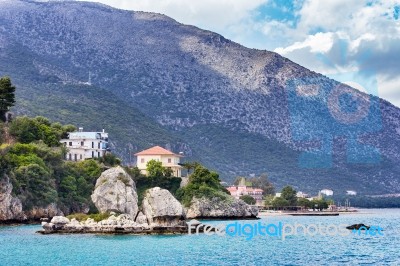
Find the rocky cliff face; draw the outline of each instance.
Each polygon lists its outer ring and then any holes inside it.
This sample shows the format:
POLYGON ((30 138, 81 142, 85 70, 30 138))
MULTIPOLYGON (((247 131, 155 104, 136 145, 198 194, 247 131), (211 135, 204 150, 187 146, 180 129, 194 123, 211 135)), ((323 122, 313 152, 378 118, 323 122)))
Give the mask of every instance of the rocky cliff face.
POLYGON ((258 214, 258 208, 256 207, 250 206, 243 201, 235 199, 229 196, 227 199, 223 199, 216 197, 211 199, 203 198, 199 199, 194 197, 190 206, 187 210, 187 218, 191 219, 194 218, 201 218, 205 219, 209 218, 228 219, 235 219, 256 218, 258 214))
POLYGON ((24 211, 21 201, 19 198, 12 196, 12 191, 13 187, 7 175, 4 175, 0 182, 0 223, 17 222, 23 222, 37 220, 47 217, 47 218, 52 217, 58 215, 65 215, 59 209, 55 203, 50 204, 44 207, 34 206, 32 209, 24 211))
MULTIPOLYGON (((329 96, 339 83, 303 67, 273 52, 249 49, 211 32, 181 24, 168 17, 158 14, 125 11, 87 2, 40 2, 16 0, 2 0, 0 6, 0 75, 10 75, 16 82, 21 100, 17 108, 18 113, 49 116, 60 121, 78 124, 86 123, 98 131, 98 125, 107 125, 116 152, 132 163, 131 153, 154 144, 167 145, 219 171, 224 179, 232 181, 236 175, 260 174, 266 172, 279 188, 288 183, 313 194, 326 186, 344 194, 346 190, 355 190, 364 194, 395 193, 400 190, 400 151, 400 110, 384 100, 372 97, 372 115, 366 116, 362 123, 349 126, 338 123, 328 111, 329 96), (299 166, 300 151, 322 147, 331 160, 329 164, 317 169, 299 166), (291 83, 318 88, 311 97, 293 88, 291 83), (366 155, 370 146, 379 150, 380 159, 370 164, 366 155), (347 160, 353 156, 362 160, 347 160)), ((336 105, 331 110, 339 110, 336 105)))
POLYGON ((9 181, 9 177, 5 175, 0 182, 0 221, 21 221, 26 220, 27 217, 22 210, 22 206, 21 201, 17 198, 12 196, 12 185, 9 181))
POLYGON ((138 196, 136 190, 135 183, 122 167, 118 166, 119 167, 112 168, 103 172, 96 182, 95 189, 91 197, 94 204, 100 212, 109 212, 113 211, 121 213, 125 213, 135 217, 138 212, 138 196))

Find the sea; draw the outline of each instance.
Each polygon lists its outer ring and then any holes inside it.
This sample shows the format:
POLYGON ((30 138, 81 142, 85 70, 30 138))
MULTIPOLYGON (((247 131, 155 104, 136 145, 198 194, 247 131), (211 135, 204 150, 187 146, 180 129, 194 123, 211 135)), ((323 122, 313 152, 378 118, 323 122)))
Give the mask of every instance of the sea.
POLYGON ((36 233, 42 227, 38 225, 0 226, 0 265, 145 265, 400 265, 400 209, 363 209, 357 213, 318 217, 309 216, 267 215, 258 220, 222 221, 202 221, 215 227, 229 229, 199 234, 183 235, 146 235, 142 236, 128 235, 78 235, 74 234, 58 235, 43 235, 36 233), (371 226, 370 230, 345 230, 343 226, 362 223, 371 226))

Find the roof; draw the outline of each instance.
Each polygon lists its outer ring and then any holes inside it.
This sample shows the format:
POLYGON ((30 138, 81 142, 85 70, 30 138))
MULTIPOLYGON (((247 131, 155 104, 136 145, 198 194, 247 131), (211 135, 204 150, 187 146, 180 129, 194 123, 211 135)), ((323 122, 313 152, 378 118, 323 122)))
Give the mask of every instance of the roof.
POLYGON ((99 137, 97 136, 104 137, 108 137, 108 133, 100 132, 70 132, 69 135, 68 139, 96 139, 99 137))
POLYGON ((136 155, 134 156, 143 155, 171 155, 178 156, 182 157, 182 155, 179 155, 172 152, 159 146, 154 146, 154 147, 144 150, 133 155, 136 155))

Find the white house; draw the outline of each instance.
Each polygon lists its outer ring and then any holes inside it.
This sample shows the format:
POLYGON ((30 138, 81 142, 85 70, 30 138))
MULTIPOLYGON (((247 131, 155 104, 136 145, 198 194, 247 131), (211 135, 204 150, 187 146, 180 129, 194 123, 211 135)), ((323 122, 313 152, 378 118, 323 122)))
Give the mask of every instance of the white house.
POLYGON ((108 133, 105 133, 104 130, 101 132, 83 132, 83 128, 79 128, 79 132, 70 132, 67 139, 62 139, 60 142, 64 144, 68 151, 66 155, 66 160, 79 161, 91 158, 96 158, 103 157, 109 149, 108 140, 108 133))
POLYGON ((153 147, 142 151, 135 154, 137 157, 137 166, 143 174, 147 175, 147 163, 151 160, 153 160, 161 162, 163 167, 169 168, 173 170, 173 175, 177 177, 181 177, 183 175, 181 174, 182 166, 178 164, 180 164, 180 160, 184 155, 174 153, 170 151, 159 146, 155 146, 153 147))
POLYGON ((309 195, 308 194, 301 191, 298 191, 296 194, 297 197, 300 198, 307 198, 309 195))
POLYGON ((357 195, 357 192, 352 190, 350 190, 346 191, 346 194, 349 195, 353 196, 357 195))
POLYGON ((333 195, 333 191, 329 189, 324 189, 320 191, 320 194, 323 194, 327 196, 332 196, 333 195))

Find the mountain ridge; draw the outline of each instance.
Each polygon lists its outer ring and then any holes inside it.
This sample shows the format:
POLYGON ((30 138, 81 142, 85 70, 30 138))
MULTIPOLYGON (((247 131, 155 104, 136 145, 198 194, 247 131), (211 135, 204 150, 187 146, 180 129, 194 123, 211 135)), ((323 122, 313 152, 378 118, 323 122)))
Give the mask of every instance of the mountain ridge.
MULTIPOLYGON (((184 151, 189 158, 208 162, 208 166, 219 171, 225 180, 232 180, 235 175, 268 172, 279 187, 288 184, 286 180, 299 181, 298 189, 313 190, 312 181, 324 187, 341 187, 335 176, 343 172, 344 177, 339 178, 351 189, 357 190, 356 180, 362 183, 359 190, 367 192, 399 192, 399 170, 396 164, 400 158, 399 109, 383 100, 371 96, 372 106, 379 107, 381 118, 372 114, 365 119, 365 123, 346 128, 333 120, 326 109, 326 101, 333 88, 337 87, 340 83, 305 68, 273 52, 246 48, 215 33, 179 23, 171 18, 158 14, 120 10, 89 2, 58 2, 2 1, 3 7, 0 14, 0 75, 9 74, 19 87, 17 112, 24 114, 41 114, 51 107, 51 118, 67 123, 78 122, 78 113, 72 120, 73 104, 63 109, 68 112, 62 114, 50 101, 47 107, 39 111, 29 101, 45 104, 43 93, 50 95, 58 89, 58 99, 76 97, 67 93, 69 88, 82 96, 75 99, 77 101, 87 94, 95 96, 83 88, 92 88, 105 93, 107 97, 98 102, 98 106, 122 106, 134 110, 125 122, 114 119, 115 127, 124 128, 135 115, 163 131, 155 142, 143 131, 135 137, 142 138, 140 146, 129 138, 129 132, 123 133, 107 124, 116 137, 115 151, 128 162, 132 162, 130 153, 153 143, 184 151), (386 168, 377 167, 372 172, 368 164, 361 170, 344 161, 350 149, 346 145, 346 137, 378 148, 386 168), (297 161, 302 151, 312 149, 322 137, 332 141, 333 168, 327 169, 308 170, 299 166, 297 161), (319 93, 309 101, 297 97, 291 98, 290 81, 320 85, 319 93), (208 139, 209 145, 205 148, 200 138, 208 139), (218 156, 221 151, 216 149, 224 143, 225 151, 218 156), (195 150, 202 150, 207 157, 197 154, 195 150), (268 150, 268 144, 272 151, 260 151, 258 146, 268 150), (255 139, 259 140, 264 145, 256 145, 255 139), (90 75, 91 85, 85 85, 90 75), (113 103, 107 103, 107 98, 113 98, 113 103), (254 156, 257 163, 248 162, 254 156), (162 135, 166 136, 167 142, 160 139, 162 135), (249 155, 236 156, 244 151, 249 155), (28 98, 27 92, 35 96, 28 98), (228 140, 224 139, 224 135, 230 136, 228 140), (242 171, 237 164, 242 164, 242 171)), ((96 114, 98 107, 89 99, 81 102, 91 107, 86 109, 98 125, 111 110, 96 114)), ((119 109, 112 116, 121 117, 125 112, 119 109)), ((361 156, 365 152, 357 148, 356 153, 361 156)), ((58 105, 63 105, 62 100, 57 100, 58 105)))

